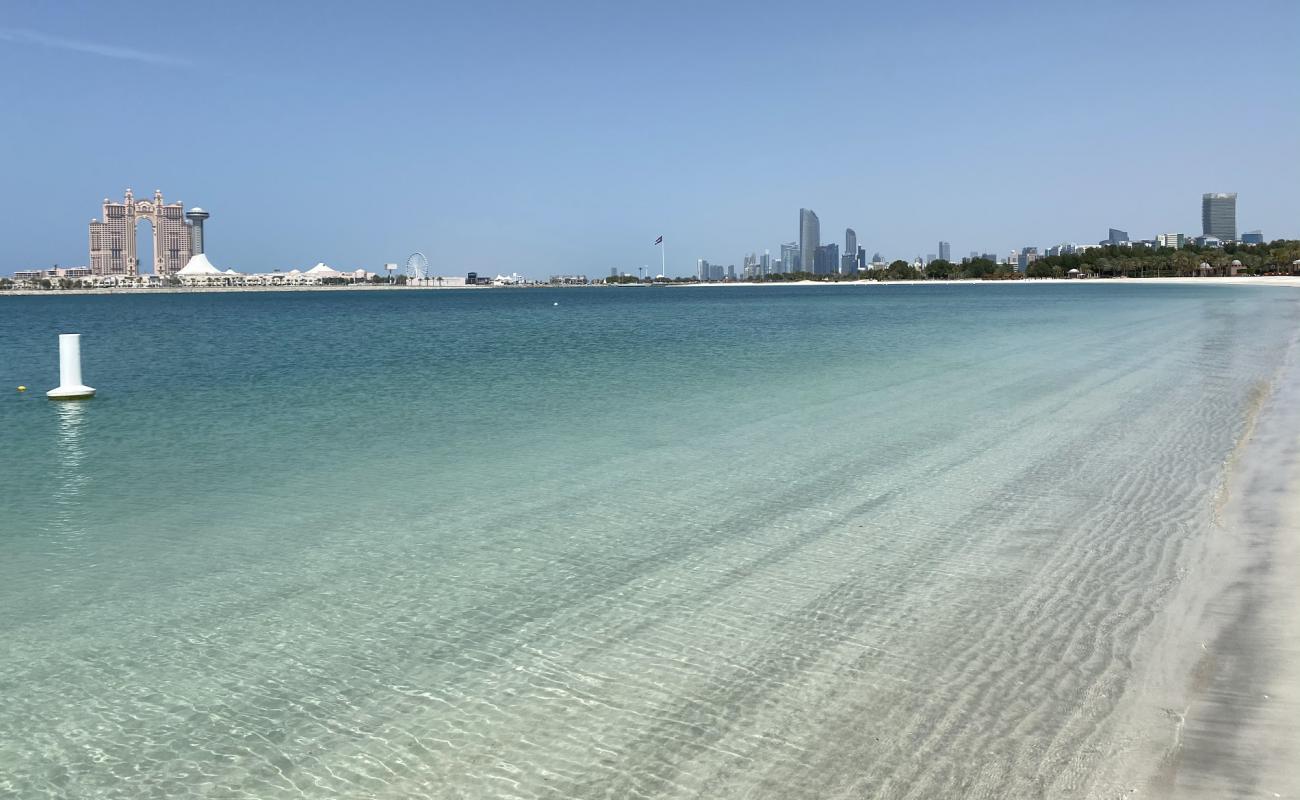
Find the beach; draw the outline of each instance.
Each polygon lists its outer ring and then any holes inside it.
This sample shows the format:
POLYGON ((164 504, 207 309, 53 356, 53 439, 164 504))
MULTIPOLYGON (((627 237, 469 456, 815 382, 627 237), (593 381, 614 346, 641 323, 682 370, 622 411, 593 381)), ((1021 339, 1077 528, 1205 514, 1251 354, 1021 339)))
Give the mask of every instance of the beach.
POLYGON ((1207 279, 1012 282, 863 284, 858 292, 786 285, 666 292, 559 290, 194 292, 0 297, 1 378, 33 389, 0 399, 8 458, 0 465, 8 529, 0 535, 0 686, 0 796, 31 797, 1035 797, 1297 797, 1297 526, 1300 279, 1207 279), (54 337, 72 325, 83 335, 84 380, 100 392, 92 403, 54 405, 39 395, 55 378, 54 337))
POLYGON ((1148 752, 1120 767, 1116 785, 1134 784, 1143 796, 1199 798, 1300 796, 1300 677, 1300 535, 1300 413, 1300 377, 1295 352, 1291 352, 1266 394, 1261 393, 1255 415, 1227 466, 1215 531, 1189 558, 1181 589, 1169 604, 1162 636, 1153 648, 1157 663, 1141 696, 1149 730, 1168 732, 1162 748, 1159 736, 1150 736, 1148 752))

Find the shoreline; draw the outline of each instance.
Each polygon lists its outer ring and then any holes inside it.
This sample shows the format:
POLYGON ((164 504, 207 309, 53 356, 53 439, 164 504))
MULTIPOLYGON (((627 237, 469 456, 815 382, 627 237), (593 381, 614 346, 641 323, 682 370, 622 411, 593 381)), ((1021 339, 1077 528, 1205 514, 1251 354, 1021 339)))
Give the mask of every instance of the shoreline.
POLYGON ((1015 280, 998 280, 960 279, 887 281, 861 280, 848 281, 726 282, 609 285, 605 284, 569 285, 457 286, 361 285, 182 287, 67 289, 18 289, 0 290, 0 296, 123 295, 184 294, 271 292, 443 291, 514 289, 574 289, 667 288, 798 287, 859 287, 978 285, 1000 286, 1059 285, 1193 285, 1239 286, 1243 285, 1300 288, 1300 275, 1288 276, 1185 277, 1074 279, 1050 278, 1030 278, 1015 280))
POLYGON ((530 288, 526 287, 501 287, 460 285, 454 286, 420 286, 355 284, 348 285, 272 286, 170 287, 130 287, 55 289, 18 289, 0 290, 0 296, 114 295, 195 294, 220 293, 303 292, 317 291, 338 292, 383 291, 415 291, 480 290, 495 288, 530 288))
POLYGON ((1162 772, 1152 780, 1152 790, 1171 796, 1254 796, 1296 797, 1300 792, 1300 665, 1300 536, 1300 503, 1295 499, 1300 488, 1300 444, 1295 433, 1300 424, 1300 367, 1294 342, 1272 389, 1261 408, 1228 481, 1221 549, 1212 544, 1201 567, 1208 573, 1219 574, 1220 590, 1205 607, 1202 619, 1214 632, 1213 638, 1200 644, 1201 653, 1189 677, 1188 703, 1181 718, 1181 738, 1162 772), (1230 547, 1236 552, 1231 562, 1223 551, 1230 547))
POLYGON ((1148 662, 1137 673, 1120 728, 1127 734, 1113 745, 1114 762, 1098 785, 1110 796, 1132 794, 1165 798, 1300 797, 1300 771, 1289 765, 1300 763, 1300 551, 1300 438, 1300 340, 1293 339, 1273 381, 1253 399, 1238 446, 1225 462, 1221 494, 1215 499, 1214 523, 1185 553, 1178 586, 1150 629, 1151 640, 1135 656, 1148 662))
POLYGON ((1290 276, 1241 276, 1118 278, 1069 279, 1061 278, 1028 278, 1011 280, 949 279, 880 281, 870 280, 840 281, 743 282, 719 282, 674 284, 678 286, 702 288, 715 287, 838 286, 849 287, 955 285, 1027 286, 1032 285, 1167 285, 1252 285, 1300 287, 1300 275, 1290 276))

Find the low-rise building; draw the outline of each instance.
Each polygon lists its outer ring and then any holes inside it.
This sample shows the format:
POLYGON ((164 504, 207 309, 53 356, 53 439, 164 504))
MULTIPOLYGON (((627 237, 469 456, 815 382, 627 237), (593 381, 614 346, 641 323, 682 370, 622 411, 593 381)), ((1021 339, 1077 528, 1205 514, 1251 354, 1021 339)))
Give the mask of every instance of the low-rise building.
POLYGON ((34 280, 38 281, 43 279, 56 280, 60 279, 77 280, 88 278, 92 275, 90 267, 79 266, 77 267, 55 267, 48 269, 32 269, 16 271, 13 276, 15 281, 24 280, 34 280))

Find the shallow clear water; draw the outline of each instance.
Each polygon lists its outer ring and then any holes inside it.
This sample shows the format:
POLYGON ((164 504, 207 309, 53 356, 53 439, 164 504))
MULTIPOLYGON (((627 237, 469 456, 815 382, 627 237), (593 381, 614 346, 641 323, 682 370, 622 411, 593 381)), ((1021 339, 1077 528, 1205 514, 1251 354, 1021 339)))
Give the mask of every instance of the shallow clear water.
POLYGON ((1290 291, 1227 287, 1019 286, 287 293, 0 298, 0 624, 0 797, 800 797, 1087 796, 1097 768, 1128 745, 1117 711, 1143 659, 1143 633, 1179 576, 1179 554, 1207 531, 1223 469, 1251 402, 1290 346, 1300 309, 1290 291), (51 404, 42 395, 57 382, 57 332, 82 332, 86 382, 100 391, 89 404, 51 404))

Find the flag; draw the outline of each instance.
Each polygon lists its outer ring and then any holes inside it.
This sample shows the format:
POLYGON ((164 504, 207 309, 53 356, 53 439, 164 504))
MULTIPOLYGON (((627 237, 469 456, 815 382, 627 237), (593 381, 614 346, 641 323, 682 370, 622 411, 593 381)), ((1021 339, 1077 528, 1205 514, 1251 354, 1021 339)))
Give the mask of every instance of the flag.
POLYGON ((654 244, 657 245, 661 245, 663 241, 663 236, 661 235, 655 240, 654 244))

